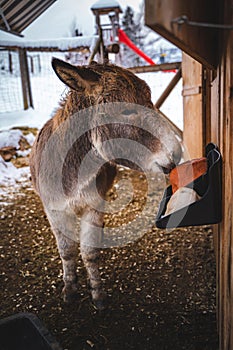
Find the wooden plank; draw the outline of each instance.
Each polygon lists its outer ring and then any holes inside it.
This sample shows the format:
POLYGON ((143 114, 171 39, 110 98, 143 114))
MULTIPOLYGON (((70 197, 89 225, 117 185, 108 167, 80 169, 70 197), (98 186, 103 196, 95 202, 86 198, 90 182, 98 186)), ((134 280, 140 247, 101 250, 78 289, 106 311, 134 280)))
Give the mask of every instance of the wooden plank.
POLYGON ((11 19, 11 17, 15 15, 17 13, 21 13, 23 7, 27 5, 30 2, 27 0, 22 0, 20 1, 14 1, 10 3, 12 4, 8 4, 8 1, 6 4, 3 9, 4 12, 7 19, 11 19))
POLYGON ((203 126, 202 91, 200 88, 202 85, 202 65, 189 56, 190 55, 183 54, 182 66, 183 86, 183 99, 184 121, 184 128, 183 137, 184 145, 186 146, 188 153, 191 158, 197 158, 203 156, 203 151, 204 147, 203 142, 203 126))
POLYGON ((218 55, 215 53, 218 52, 218 30, 211 28, 192 27, 184 24, 180 25, 174 23, 173 20, 184 15, 193 21, 211 23, 218 23, 219 12, 218 7, 220 2, 216 0, 208 0, 204 1, 200 0, 193 1, 181 0, 145 0, 145 23, 148 26, 183 50, 197 60, 210 68, 216 68, 218 61, 218 55))
POLYGON ((38 0, 35 4, 33 8, 32 4, 30 7, 26 8, 23 10, 23 14, 22 16, 18 14, 17 15, 14 19, 10 20, 12 27, 17 31, 21 32, 38 17, 50 7, 53 3, 56 0, 48 2, 48 3, 41 0, 40 3, 38 0))

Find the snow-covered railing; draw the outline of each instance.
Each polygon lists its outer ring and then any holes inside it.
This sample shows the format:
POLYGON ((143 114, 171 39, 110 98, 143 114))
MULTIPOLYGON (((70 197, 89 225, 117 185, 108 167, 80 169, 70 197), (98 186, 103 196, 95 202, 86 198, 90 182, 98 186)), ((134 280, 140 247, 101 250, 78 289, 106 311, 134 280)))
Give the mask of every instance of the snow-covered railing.
POLYGON ((5 48, 10 50, 22 48, 28 51, 58 51, 62 52, 69 51, 81 51, 85 49, 92 51, 99 36, 80 36, 78 37, 64 38, 54 39, 32 40, 27 40, 18 38, 13 40, 0 40, 0 47, 5 48))

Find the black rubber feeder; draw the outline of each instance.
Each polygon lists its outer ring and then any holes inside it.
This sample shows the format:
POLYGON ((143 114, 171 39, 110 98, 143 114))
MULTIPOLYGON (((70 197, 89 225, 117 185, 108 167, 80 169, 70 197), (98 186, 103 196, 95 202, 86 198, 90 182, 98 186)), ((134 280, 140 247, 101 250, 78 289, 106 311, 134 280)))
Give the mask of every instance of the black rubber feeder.
POLYGON ((31 313, 19 313, 0 320, 0 349, 3 350, 63 350, 57 342, 43 325, 37 316, 31 313))
POLYGON ((201 198, 197 201, 185 207, 165 216, 167 205, 172 195, 172 186, 170 186, 165 190, 156 219, 156 226, 159 228, 172 228, 190 226, 196 226, 210 224, 215 224, 221 222, 222 218, 222 158, 218 148, 215 144, 211 143, 206 146, 206 156, 208 164, 207 172, 186 186, 196 191, 201 198))

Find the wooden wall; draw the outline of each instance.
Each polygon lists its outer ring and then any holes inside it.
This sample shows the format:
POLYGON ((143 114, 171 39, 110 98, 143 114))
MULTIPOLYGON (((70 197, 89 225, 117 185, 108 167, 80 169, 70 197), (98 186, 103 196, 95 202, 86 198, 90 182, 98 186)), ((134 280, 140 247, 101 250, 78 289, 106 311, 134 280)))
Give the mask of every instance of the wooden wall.
POLYGON ((211 93, 211 139, 219 145, 223 158, 223 220, 219 227, 215 227, 217 259, 217 264, 218 268, 217 275, 217 291, 218 313, 218 318, 220 341, 220 349, 227 350, 233 349, 233 218, 233 128, 233 31, 224 34, 225 51, 221 59, 221 62, 217 69, 216 77, 213 80, 210 87, 211 93))
POLYGON ((233 218, 233 95, 233 30, 214 29, 214 37, 211 43, 207 40, 212 34, 201 29, 194 31, 187 27, 178 33, 171 25, 171 20, 178 15, 187 14, 193 20, 214 23, 212 16, 208 11, 208 7, 212 9, 212 4, 218 7, 215 13, 217 22, 228 25, 233 23, 233 0, 226 0, 210 2, 179 0, 175 1, 169 0, 145 0, 146 16, 145 20, 146 24, 182 49, 190 56, 184 55, 182 70, 184 82, 183 86, 184 106, 184 139, 188 146, 190 154, 193 158, 202 154, 204 145, 211 141, 218 145, 223 157, 223 204, 222 208, 223 214, 223 219, 220 225, 214 225, 216 255, 217 265, 217 292, 218 326, 220 342, 219 350, 233 350, 233 218), (201 91, 197 90, 201 82, 201 91))

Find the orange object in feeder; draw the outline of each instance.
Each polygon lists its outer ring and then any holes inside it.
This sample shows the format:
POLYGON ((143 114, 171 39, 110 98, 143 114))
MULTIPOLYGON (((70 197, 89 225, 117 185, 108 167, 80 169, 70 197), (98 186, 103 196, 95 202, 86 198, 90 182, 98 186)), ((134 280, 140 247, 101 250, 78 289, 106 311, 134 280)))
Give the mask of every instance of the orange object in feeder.
POLYGON ((171 171, 171 185, 167 187, 163 195, 156 218, 156 224, 157 228, 172 228, 213 224, 219 223, 222 219, 222 156, 217 146, 210 142, 206 147, 206 158, 195 159, 181 164, 171 171), (187 201, 184 194, 189 192, 191 193, 190 200, 187 201), (177 193, 173 193, 172 184, 176 192, 177 193), (173 203, 169 201, 173 199, 173 203), (176 207, 175 198, 177 203, 176 207), (178 187, 179 191, 176 190, 178 187))
POLYGON ((179 165, 173 169, 170 173, 170 182, 172 186, 172 192, 175 193, 180 187, 184 187, 199 177, 207 172, 208 166, 207 162, 207 158, 203 157, 204 158, 193 159, 185 162, 179 165))

